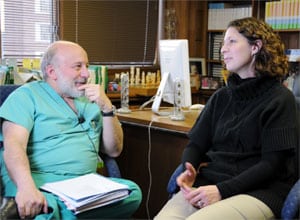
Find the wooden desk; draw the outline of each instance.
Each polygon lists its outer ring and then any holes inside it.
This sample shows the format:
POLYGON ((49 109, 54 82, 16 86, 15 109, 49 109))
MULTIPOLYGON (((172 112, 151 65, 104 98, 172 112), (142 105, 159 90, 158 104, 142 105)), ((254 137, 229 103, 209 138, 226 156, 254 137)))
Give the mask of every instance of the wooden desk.
POLYGON ((148 109, 146 110, 134 110, 129 114, 118 114, 118 117, 122 124, 124 135, 124 148, 122 153, 117 160, 121 171, 122 177, 132 180, 140 186, 143 194, 143 198, 141 206, 137 211, 134 217, 145 219, 153 218, 157 213, 161 209, 168 199, 168 195, 166 189, 170 176, 179 164, 181 160, 182 152, 188 141, 187 134, 193 125, 200 112, 199 110, 193 110, 185 113, 186 121, 173 121, 167 116, 158 116, 148 109))

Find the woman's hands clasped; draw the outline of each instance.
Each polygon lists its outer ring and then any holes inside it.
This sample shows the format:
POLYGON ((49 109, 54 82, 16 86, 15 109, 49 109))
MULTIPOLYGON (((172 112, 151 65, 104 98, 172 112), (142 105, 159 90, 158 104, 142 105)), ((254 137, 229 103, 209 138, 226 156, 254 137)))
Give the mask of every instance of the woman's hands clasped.
POLYGON ((189 203, 195 207, 200 208, 202 208, 209 205, 221 200, 221 196, 219 191, 216 185, 212 185, 202 186, 195 188, 192 187, 195 181, 197 174, 197 172, 193 165, 188 162, 185 163, 186 170, 177 177, 177 183, 184 197, 189 203))

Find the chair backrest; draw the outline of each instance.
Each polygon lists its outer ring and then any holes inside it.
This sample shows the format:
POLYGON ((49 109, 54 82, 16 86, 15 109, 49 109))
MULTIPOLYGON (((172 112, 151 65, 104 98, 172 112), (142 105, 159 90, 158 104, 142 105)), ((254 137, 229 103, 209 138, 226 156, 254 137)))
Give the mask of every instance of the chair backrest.
POLYGON ((300 109, 300 76, 299 74, 295 77, 293 87, 293 92, 295 96, 298 108, 299 111, 300 109))
POLYGON ((6 99, 10 94, 12 92, 17 88, 20 86, 18 85, 13 85, 7 84, 9 85, 1 85, 0 88, 0 107, 6 99))
POLYGON ((299 209, 300 205, 300 178, 294 185, 290 191, 285 201, 281 212, 281 216, 283 220, 286 220, 299 219, 300 217, 299 209))
MULTIPOLYGON (((296 173, 299 175, 297 176, 298 180, 297 181, 291 189, 284 203, 281 214, 282 219, 285 220, 300 219, 300 213, 299 209, 300 205, 300 178, 299 173, 300 157, 299 159, 300 151, 299 153, 300 147, 300 136, 299 134, 298 143, 298 147, 296 150, 296 173)), ((298 112, 298 120, 300 125, 300 74, 295 77, 293 88, 293 92, 295 96, 297 104, 298 112)))

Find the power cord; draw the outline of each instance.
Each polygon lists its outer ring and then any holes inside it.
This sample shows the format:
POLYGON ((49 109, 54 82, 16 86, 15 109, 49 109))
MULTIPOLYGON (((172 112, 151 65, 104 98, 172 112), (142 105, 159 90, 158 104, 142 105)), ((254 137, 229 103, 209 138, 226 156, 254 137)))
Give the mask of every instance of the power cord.
POLYGON ((139 108, 139 110, 143 110, 146 106, 154 101, 155 97, 154 95, 153 97, 149 98, 151 99, 147 101, 142 104, 139 108))
POLYGON ((151 151, 152 147, 151 142, 151 125, 152 127, 153 120, 151 120, 148 126, 148 157, 148 165, 149 181, 149 185, 146 200, 146 207, 147 215, 148 219, 152 219, 150 218, 149 203, 150 197, 152 184, 152 180, 151 165, 151 151))
POLYGON ((149 204, 151 191, 152 185, 152 179, 151 164, 151 155, 152 147, 151 132, 151 128, 154 121, 154 119, 152 119, 149 124, 148 127, 148 159, 148 165, 149 181, 149 185, 146 200, 146 210, 148 219, 152 219, 150 217, 149 204))

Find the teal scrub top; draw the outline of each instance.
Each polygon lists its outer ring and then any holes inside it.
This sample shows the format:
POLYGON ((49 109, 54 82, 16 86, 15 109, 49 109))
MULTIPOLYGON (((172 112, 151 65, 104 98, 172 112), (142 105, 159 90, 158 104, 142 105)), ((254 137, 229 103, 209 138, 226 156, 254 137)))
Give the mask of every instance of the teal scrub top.
MULTIPOLYGON (((90 102, 84 97, 74 99, 78 114, 76 114, 60 96, 54 91, 50 85, 43 81, 36 81, 24 85, 15 90, 7 99, 0 108, 0 118, 11 121, 26 128, 30 134, 27 148, 27 152, 30 163, 30 167, 37 186, 49 181, 54 181, 88 173, 96 172, 100 140, 102 129, 102 118, 98 105, 90 102)), ((5 166, 1 167, 1 174, 5 184, 9 180, 5 166)), ((1 125, 0 140, 3 140, 1 125)), ((1 163, 4 165, 3 160, 1 151, 1 163)))

